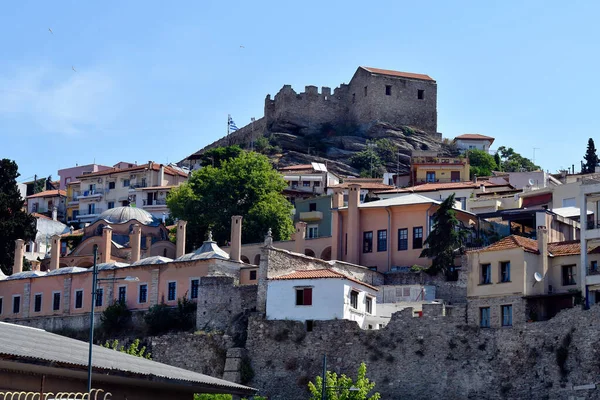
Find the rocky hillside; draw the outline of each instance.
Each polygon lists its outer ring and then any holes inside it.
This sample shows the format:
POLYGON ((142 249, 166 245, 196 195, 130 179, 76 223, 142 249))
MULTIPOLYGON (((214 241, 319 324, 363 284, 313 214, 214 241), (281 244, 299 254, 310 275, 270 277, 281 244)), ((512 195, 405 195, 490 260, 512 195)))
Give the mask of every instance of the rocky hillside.
POLYGON ((432 151, 450 155, 454 152, 451 146, 443 145, 439 134, 432 134, 407 126, 395 126, 382 122, 375 122, 369 126, 360 128, 347 124, 324 124, 317 128, 300 126, 288 122, 274 124, 270 127, 258 125, 253 138, 247 134, 231 134, 229 139, 223 138, 197 152, 201 153, 208 149, 228 144, 236 144, 250 149, 252 138, 254 149, 268 155, 278 167, 309 163, 313 161, 327 164, 330 170, 342 175, 357 175, 361 172, 351 164, 351 156, 367 149, 367 141, 375 141, 387 138, 392 145, 391 151, 394 155, 383 161, 385 171, 404 173, 410 171, 410 156, 413 151, 432 151))

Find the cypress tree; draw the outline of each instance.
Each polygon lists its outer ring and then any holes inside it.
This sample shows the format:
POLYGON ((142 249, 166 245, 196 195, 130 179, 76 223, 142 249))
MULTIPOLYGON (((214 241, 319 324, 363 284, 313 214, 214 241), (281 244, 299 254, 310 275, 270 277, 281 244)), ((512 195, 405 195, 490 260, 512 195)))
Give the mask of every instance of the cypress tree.
POLYGON ((592 138, 589 138, 586 153, 584 157, 584 162, 582 166, 582 173, 595 173, 595 168, 598 164, 598 158, 594 142, 592 138))
POLYGON ((4 274, 11 274, 13 262, 15 239, 22 239, 26 241, 34 240, 36 232, 36 218, 24 211, 24 206, 25 202, 18 189, 16 180, 19 175, 17 165, 14 161, 7 159, 2 159, 0 162, 0 268, 4 274))

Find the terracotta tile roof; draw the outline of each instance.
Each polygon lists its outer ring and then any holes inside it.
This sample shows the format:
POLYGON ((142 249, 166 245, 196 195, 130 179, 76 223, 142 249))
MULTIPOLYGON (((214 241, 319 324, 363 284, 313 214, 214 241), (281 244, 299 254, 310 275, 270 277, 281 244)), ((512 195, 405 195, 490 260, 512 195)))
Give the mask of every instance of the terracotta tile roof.
POLYGON ((56 197, 61 196, 66 197, 66 191, 60 190, 48 190, 41 192, 28 196, 27 195, 27 199, 37 198, 44 197, 56 197))
MULTIPOLYGON (((522 248, 529 253, 539 254, 538 245, 537 240, 527 238, 515 235, 506 237, 495 243, 480 250, 484 252, 489 251, 498 251, 518 248, 522 248)), ((568 241, 548 243, 548 251, 550 255, 555 257, 562 256, 580 255, 580 241, 576 240, 572 241, 568 241)), ((588 250, 588 254, 600 254, 600 246, 588 250)))
POLYGON ((350 184, 357 184, 361 185, 361 189, 372 190, 387 190, 394 189, 394 186, 383 184, 380 179, 374 178, 375 179, 367 178, 353 178, 351 179, 347 179, 342 183, 335 185, 328 186, 331 188, 340 188, 347 189, 350 184))
POLYGON ((34 212, 30 214, 36 218, 45 219, 51 220, 51 218, 45 215, 34 212))
POLYGON ((378 290, 377 288, 368 284, 346 275, 330 269, 318 269, 316 270, 309 270, 295 271, 291 273, 285 275, 269 278, 271 280, 287 280, 306 279, 341 278, 349 280, 353 282, 370 288, 374 290, 378 290))
POLYGON ((509 183, 502 184, 498 184, 487 181, 479 181, 476 183, 470 181, 468 182, 433 183, 428 183, 400 189, 393 189, 386 191, 376 192, 379 193, 392 193, 415 192, 423 192, 454 189, 477 189, 482 185, 486 188, 497 188, 504 187, 514 189, 509 183))
POLYGON ((383 69, 368 67, 361 66, 360 68, 362 68, 371 73, 377 74, 384 75, 399 77, 414 79, 426 80, 435 82, 436 81, 427 75, 423 74, 412 73, 383 69))
MULTIPOLYGON (((117 173, 130 172, 141 171, 149 169, 149 163, 129 168, 125 168, 121 169, 117 168, 111 168, 104 170, 88 174, 78 176, 77 179, 84 179, 90 177, 94 177, 108 175, 117 173)), ((174 176, 177 175, 187 177, 188 175, 184 173, 169 166, 164 165, 165 174, 174 176)), ((160 170, 160 163, 152 163, 152 170, 156 171, 160 170)))
POLYGON ((491 140, 492 144, 494 142, 495 138, 479 134, 465 134, 455 137, 455 141, 456 139, 475 140, 491 140))

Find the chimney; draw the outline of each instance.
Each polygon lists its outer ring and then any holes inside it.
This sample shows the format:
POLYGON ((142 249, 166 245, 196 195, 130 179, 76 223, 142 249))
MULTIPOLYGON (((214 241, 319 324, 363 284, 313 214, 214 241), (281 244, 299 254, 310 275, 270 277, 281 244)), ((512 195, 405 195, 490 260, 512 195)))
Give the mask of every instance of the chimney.
POLYGON ((352 183, 348 186, 348 225, 346 230, 348 237, 347 246, 348 262, 356 264, 360 264, 360 248, 361 248, 359 240, 360 222, 360 215, 358 206, 360 202, 360 193, 361 185, 352 183))
POLYGON ((24 240, 20 239, 15 240, 14 262, 12 273, 14 274, 19 273, 23 271, 23 265, 24 249, 25 251, 24 244, 24 240))
POLYGON ((164 174, 165 168, 163 164, 161 164, 159 169, 158 178, 158 185, 156 186, 163 186, 164 184, 164 174))
POLYGON ((129 236, 130 240, 131 256, 130 260, 132 264, 140 260, 141 250, 141 226, 138 224, 134 224, 133 227, 132 232, 129 236))
POLYGON ((152 242, 152 236, 148 235, 146 237, 146 257, 150 257, 151 256, 152 242))
MULTIPOLYGON (((540 254, 541 260, 541 273, 544 278, 549 278, 548 269, 549 268, 548 261, 548 231, 546 226, 537 226, 537 234, 538 250, 540 254)), ((545 286, 552 283, 545 280, 545 286)))
POLYGON ((477 183, 477 175, 474 174, 473 177, 473 181, 472 179, 473 183, 477 183))
POLYGON ((53 221, 57 221, 58 208, 55 205, 52 209, 52 219, 53 221))
POLYGON ((485 192, 486 190, 485 186, 482 182, 479 187, 481 192, 485 192))
POLYGON ((112 228, 108 225, 103 228, 101 245, 99 250, 100 252, 100 263, 109 263, 112 259, 111 255, 112 247, 112 228))
POLYGON ((182 257, 185 253, 186 230, 187 221, 180 220, 177 222, 176 245, 176 258, 182 257))
POLYGON ((60 250, 61 244, 61 240, 59 235, 53 235, 51 239, 52 240, 51 245, 51 258, 49 268, 49 270, 55 270, 59 268, 60 250))
POLYGON ((295 247, 294 248, 296 253, 305 254, 305 241, 307 224, 304 222, 297 222, 295 225, 296 231, 294 239, 295 243, 295 247))
POLYGON ((241 238, 242 220, 242 216, 234 215, 231 219, 230 255, 230 261, 241 262, 241 238))
POLYGON ((332 204, 332 208, 337 209, 343 207, 343 192, 341 188, 335 188, 334 190, 333 188, 332 204))

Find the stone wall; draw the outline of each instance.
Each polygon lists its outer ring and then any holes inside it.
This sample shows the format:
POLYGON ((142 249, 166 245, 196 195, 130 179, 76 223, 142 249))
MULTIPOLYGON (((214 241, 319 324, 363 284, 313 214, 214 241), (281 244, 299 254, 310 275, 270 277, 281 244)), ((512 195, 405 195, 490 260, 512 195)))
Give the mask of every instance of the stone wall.
MULTIPOLYGON (((90 313, 83 313, 85 314, 48 316, 38 317, 4 319, 3 322, 12 323, 41 329, 52 332, 61 331, 81 331, 85 332, 89 329, 90 317, 90 313)), ((132 325, 139 327, 144 326, 144 321, 143 316, 146 311, 140 311, 134 310, 132 313, 132 325)), ((101 319, 102 312, 95 312, 94 317, 94 323, 95 327, 100 327, 101 323, 101 319)))
POLYGON ((512 295, 514 296, 490 297, 483 297, 469 298, 467 313, 467 320, 470 325, 476 326, 480 326, 480 313, 482 307, 489 307, 490 311, 490 323, 491 327, 498 328, 502 327, 502 306, 507 305, 512 305, 512 322, 513 326, 517 327, 527 323, 528 315, 526 302, 521 295, 512 295))

